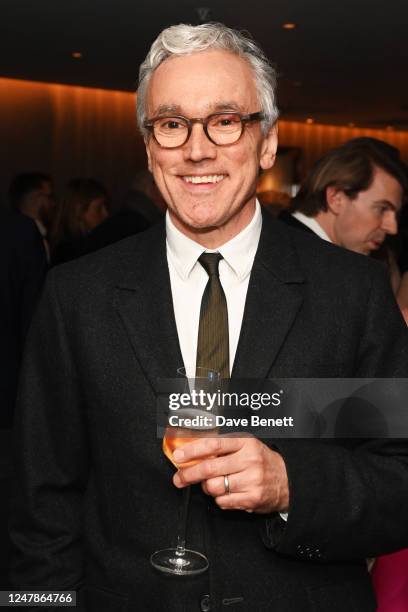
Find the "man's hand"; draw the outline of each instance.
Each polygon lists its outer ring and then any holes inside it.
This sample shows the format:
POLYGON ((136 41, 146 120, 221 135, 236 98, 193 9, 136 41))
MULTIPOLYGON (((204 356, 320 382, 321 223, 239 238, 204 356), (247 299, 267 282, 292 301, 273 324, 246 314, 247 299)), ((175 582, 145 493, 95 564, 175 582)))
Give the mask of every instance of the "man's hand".
POLYGON ((245 510, 249 512, 268 513, 275 511, 286 512, 289 506, 289 492, 287 474, 285 464, 280 454, 270 449, 264 444, 254 437, 246 437, 242 438, 225 436, 205 438, 186 444, 174 452, 173 458, 181 466, 173 478, 175 486, 179 488, 200 482, 205 493, 214 497, 217 504, 223 509, 245 510), (226 493, 224 475, 228 475, 230 493, 226 493), (197 460, 195 465, 183 468, 181 464, 197 460))

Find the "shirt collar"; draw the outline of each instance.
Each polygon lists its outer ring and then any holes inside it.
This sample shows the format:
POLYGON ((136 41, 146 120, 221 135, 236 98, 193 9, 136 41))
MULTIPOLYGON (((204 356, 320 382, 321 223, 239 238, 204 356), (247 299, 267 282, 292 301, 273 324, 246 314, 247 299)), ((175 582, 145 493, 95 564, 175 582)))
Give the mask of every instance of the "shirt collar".
MULTIPOLYGON (((221 254, 226 263, 236 275, 240 282, 250 273, 258 245, 262 226, 262 217, 260 204, 256 200, 255 212, 249 224, 236 236, 216 250, 221 254)), ((187 237, 175 227, 167 210, 166 217, 166 227, 167 249, 177 273, 183 280, 187 280, 198 259, 203 252, 214 252, 214 250, 206 249, 201 245, 187 237)))
POLYGON ((40 233, 43 238, 46 238, 47 236, 47 232, 46 228, 42 222, 37 218, 34 219, 34 220, 40 233))
POLYGON ((178 274, 182 280, 187 280, 198 259, 205 249, 199 244, 189 238, 184 234, 173 224, 168 211, 166 213, 166 237, 167 251, 178 274))
POLYGON ((292 216, 302 223, 308 227, 316 234, 321 238, 329 242, 333 242, 315 218, 306 216, 305 214, 299 211, 295 211, 292 216))

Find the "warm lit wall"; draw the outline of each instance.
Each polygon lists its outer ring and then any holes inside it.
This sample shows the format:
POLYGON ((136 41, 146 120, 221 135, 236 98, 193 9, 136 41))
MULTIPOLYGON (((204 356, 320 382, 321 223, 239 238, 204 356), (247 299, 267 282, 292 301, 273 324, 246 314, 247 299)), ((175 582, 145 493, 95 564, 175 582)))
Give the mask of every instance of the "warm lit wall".
POLYGON ((310 168, 314 161, 318 159, 328 150, 352 138, 364 136, 369 136, 383 140, 398 148, 404 161, 408 164, 408 133, 404 132, 355 128, 324 125, 316 124, 309 125, 305 123, 295 122, 291 122, 283 120, 279 122, 279 141, 282 146, 298 147, 302 149, 302 166, 301 170, 304 174, 310 168))
MULTIPOLYGON (((134 94, 72 86, 40 83, 0 78, 0 201, 4 202, 10 178, 17 172, 34 170, 49 172, 54 176, 58 189, 71 177, 82 175, 92 176, 103 181, 116 196, 126 191, 135 173, 146 165, 143 143, 136 131, 134 94)), ((352 137, 366 135, 383 139, 400 148, 403 158, 408 162, 408 133, 319 125, 310 125, 282 120, 279 124, 279 139, 281 145, 302 148, 302 173, 306 172, 312 163, 330 148, 352 137)))
POLYGON ((114 194, 119 195, 126 191, 134 175, 145 163, 144 147, 136 129, 135 112, 135 95, 130 93, 61 85, 31 82, 0 78, 0 200, 4 202, 8 184, 14 174, 21 171, 43 171, 53 174, 58 188, 74 176, 92 176, 104 182, 114 194))

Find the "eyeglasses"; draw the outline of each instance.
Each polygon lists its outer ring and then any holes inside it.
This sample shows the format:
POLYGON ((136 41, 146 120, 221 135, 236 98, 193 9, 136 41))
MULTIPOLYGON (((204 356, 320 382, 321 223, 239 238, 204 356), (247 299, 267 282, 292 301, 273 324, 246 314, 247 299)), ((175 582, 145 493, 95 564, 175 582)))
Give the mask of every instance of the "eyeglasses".
POLYGON ((264 120, 264 114, 260 112, 244 115, 237 112, 220 112, 209 115, 205 118, 195 118, 189 119, 185 117, 176 115, 168 116, 161 116, 150 119, 145 122, 144 126, 152 132, 157 143, 164 148, 176 148, 184 145, 189 139, 191 135, 192 129, 194 123, 201 123, 208 139, 214 144, 220 146, 225 146, 233 144, 239 140, 242 135, 245 125, 249 122, 264 120))

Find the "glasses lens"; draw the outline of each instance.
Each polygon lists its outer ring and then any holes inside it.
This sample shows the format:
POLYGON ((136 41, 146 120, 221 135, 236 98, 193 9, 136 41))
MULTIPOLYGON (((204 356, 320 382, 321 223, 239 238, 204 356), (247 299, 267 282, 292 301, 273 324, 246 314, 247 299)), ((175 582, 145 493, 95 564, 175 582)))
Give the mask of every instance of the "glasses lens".
POLYGON ((183 144, 187 138, 188 132, 188 124, 179 117, 163 117, 156 120, 153 125, 154 134, 159 144, 165 147, 177 147, 183 144))
POLYGON ((240 138, 242 131, 242 124, 241 117, 237 114, 229 113, 212 115, 209 119, 207 128, 209 136, 218 145, 231 144, 240 138))

